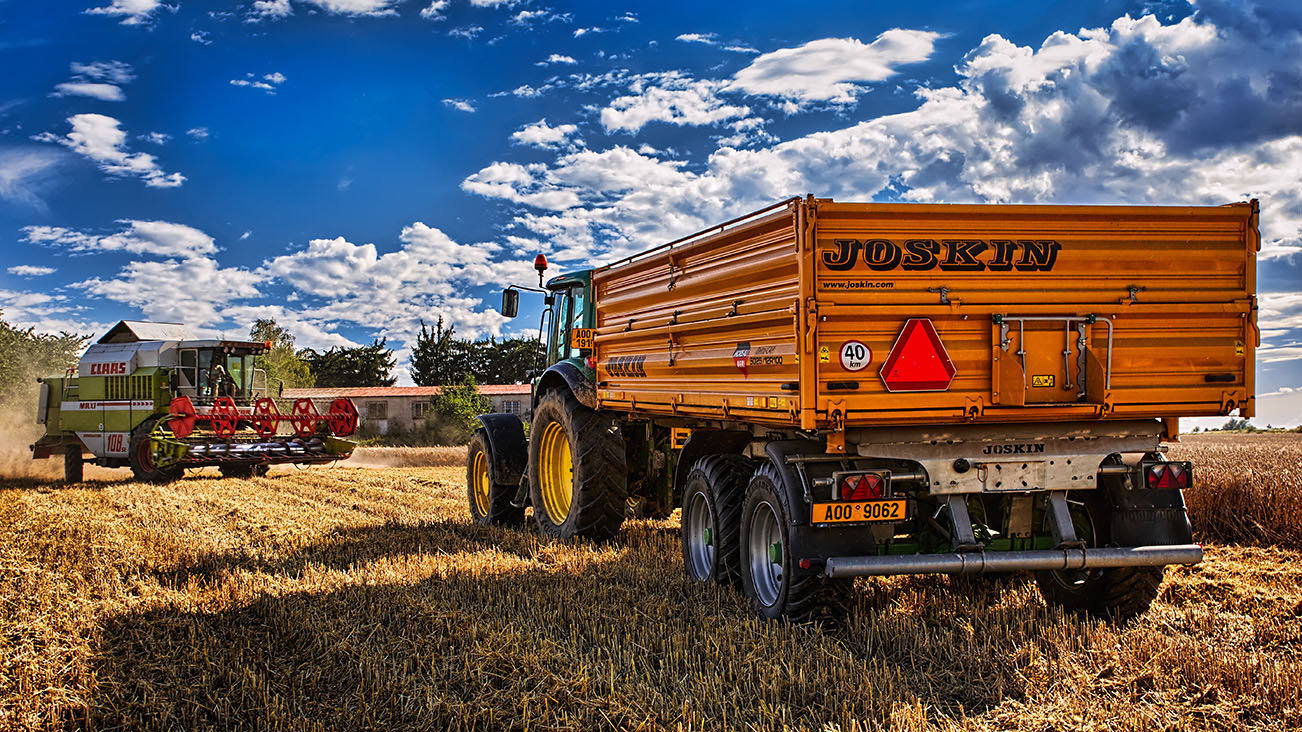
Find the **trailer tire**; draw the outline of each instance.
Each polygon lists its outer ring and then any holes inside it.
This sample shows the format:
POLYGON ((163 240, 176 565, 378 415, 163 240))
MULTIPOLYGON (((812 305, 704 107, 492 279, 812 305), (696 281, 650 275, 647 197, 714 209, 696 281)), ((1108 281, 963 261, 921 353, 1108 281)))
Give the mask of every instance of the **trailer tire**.
POLYGON ((853 589, 853 580, 831 580, 814 571, 799 571, 791 554, 791 507, 787 505, 787 493, 780 486, 781 476, 771 463, 765 462, 755 472, 747 487, 740 519, 740 558, 743 591, 756 613, 768 620, 786 619, 798 623, 821 621, 840 622, 847 614, 853 589))
POLYGON ((468 445, 467 472, 467 499, 472 520, 478 525, 520 525, 524 518, 524 508, 511 505, 516 493, 515 487, 493 482, 491 478, 491 456, 485 430, 481 429, 475 431, 468 445))
POLYGON ((624 444, 617 420, 582 405, 568 389, 554 388, 543 393, 535 409, 529 445, 529 483, 535 521, 543 534, 564 541, 579 537, 600 541, 615 537, 625 518, 627 493, 627 473, 624 444))
MULTIPOLYGON (((1073 571, 1036 571, 1035 576, 1037 585, 1046 603, 1076 613, 1122 621, 1128 620, 1145 612, 1159 593, 1165 570, 1161 565, 1073 571)), ((1110 542, 1109 532, 1111 505, 1106 489, 1092 491, 1084 499, 1091 536, 1086 539, 1088 546, 1107 546, 1110 542)))
POLYGON ((69 445, 65 448, 64 460, 64 481, 69 484, 82 482, 84 478, 84 463, 81 444, 69 445))
POLYGON ((158 483, 170 482, 179 479, 183 473, 183 467, 160 468, 155 465, 153 453, 150 447, 150 436, 156 424, 167 415, 156 415, 146 419, 131 432, 128 448, 128 464, 132 470, 136 480, 143 482, 158 483))
POLYGON ((248 478, 264 476, 268 474, 270 465, 260 464, 249 465, 245 464, 243 465, 225 465, 219 466, 219 473, 224 477, 249 479, 248 478))
POLYGON ((740 517, 747 485, 755 470, 753 461, 742 455, 712 455, 697 460, 688 475, 684 486, 681 519, 681 534, 684 565, 689 580, 696 582, 714 581, 721 585, 736 588, 741 585, 741 563, 739 547, 740 517))

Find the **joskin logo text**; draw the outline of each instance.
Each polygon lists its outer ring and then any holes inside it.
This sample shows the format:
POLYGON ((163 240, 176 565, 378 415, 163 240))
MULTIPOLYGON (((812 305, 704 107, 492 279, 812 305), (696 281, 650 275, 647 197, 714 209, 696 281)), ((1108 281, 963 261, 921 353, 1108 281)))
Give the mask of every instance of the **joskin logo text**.
POLYGON ((833 247, 822 251, 822 264, 832 271, 848 271, 861 263, 870 270, 881 271, 899 269, 917 271, 937 269, 948 271, 1052 271, 1062 244, 1053 240, 1005 240, 911 239, 900 242, 881 239, 862 240, 852 239, 835 239, 833 247))

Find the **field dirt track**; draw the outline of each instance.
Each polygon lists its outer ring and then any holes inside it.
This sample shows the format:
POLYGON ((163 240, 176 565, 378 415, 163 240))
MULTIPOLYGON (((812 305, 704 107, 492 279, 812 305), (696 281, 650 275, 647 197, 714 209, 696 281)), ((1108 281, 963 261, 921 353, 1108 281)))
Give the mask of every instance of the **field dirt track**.
MULTIPOLYGON (((426 467, 275 469, 269 477, 237 481, 202 472, 166 487, 134 483, 125 471, 87 470, 88 482, 68 488, 41 476, 0 480, 0 729, 624 729, 1281 730, 1302 728, 1302 551, 1276 530, 1227 525, 1226 531, 1259 531, 1250 544, 1210 543, 1202 566, 1172 569, 1151 612, 1128 625, 1080 619, 1047 609, 1027 576, 995 581, 918 577, 859 581, 852 617, 841 627, 799 627, 756 621, 737 593, 685 583, 675 520, 628 522, 614 543, 561 546, 544 541, 533 530, 474 527, 467 514, 462 466, 426 467)), ((1239 466, 1242 501, 1250 501, 1272 454, 1290 469, 1270 491, 1300 493, 1302 438, 1189 439, 1171 454, 1239 466)), ((1207 484, 1228 491, 1235 480, 1220 474, 1207 484)), ((1200 495, 1202 512, 1217 504, 1214 496, 1200 495)))

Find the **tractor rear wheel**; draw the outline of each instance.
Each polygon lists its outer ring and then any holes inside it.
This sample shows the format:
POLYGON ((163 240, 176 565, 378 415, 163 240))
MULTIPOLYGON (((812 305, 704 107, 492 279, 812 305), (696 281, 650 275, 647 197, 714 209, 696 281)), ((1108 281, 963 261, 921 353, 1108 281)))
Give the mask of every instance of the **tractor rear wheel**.
MULTIPOLYGON (((129 442, 128 453, 128 463, 137 481, 156 483, 170 482, 179 479, 183 473, 183 468, 176 466, 159 466, 160 459, 164 457, 153 443, 151 436, 158 424, 166 415, 156 415, 146 419, 132 431, 129 442)), ((164 426, 159 429, 170 435, 170 431, 164 426)))
POLYGON ((84 463, 81 444, 68 445, 65 450, 64 461, 64 479, 66 483, 79 483, 83 481, 84 469, 84 463))
POLYGON ((481 525, 518 525, 524 521, 524 508, 511 505, 517 490, 509 485, 492 482, 490 468, 491 460, 485 430, 475 430, 469 443, 467 465, 467 495, 470 513, 473 521, 481 525))
POLYGON ((542 395, 535 410, 529 446, 529 469, 530 495, 536 523, 544 535, 563 540, 580 537, 604 541, 616 535, 626 516, 627 472, 623 439, 616 419, 584 407, 568 389, 552 389, 542 395))
POLYGON ((754 462, 742 455, 712 455, 698 460, 688 475, 685 485, 681 517, 682 546, 685 569, 690 580, 701 582, 713 580, 723 586, 739 587, 741 570, 739 547, 740 515, 746 487, 754 471, 754 462))

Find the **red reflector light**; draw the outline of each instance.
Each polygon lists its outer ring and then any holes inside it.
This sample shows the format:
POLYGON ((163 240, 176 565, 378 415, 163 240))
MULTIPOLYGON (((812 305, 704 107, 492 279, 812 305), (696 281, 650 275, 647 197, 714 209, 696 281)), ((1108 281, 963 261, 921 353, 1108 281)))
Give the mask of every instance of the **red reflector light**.
POLYGON ((906 322, 881 369, 880 376, 889 392, 930 391, 942 391, 948 389, 955 375, 956 371, 930 319, 914 318, 906 322))
POLYGON ((1184 489, 1190 487, 1191 481, 1191 464, 1186 462, 1171 462, 1169 463, 1158 463, 1146 465, 1144 470, 1146 487, 1152 489, 1184 489))
POLYGON ((845 475, 841 478, 839 491, 841 499, 858 501, 867 500, 876 500, 882 498, 883 494, 884 481, 880 475, 871 473, 845 475))

